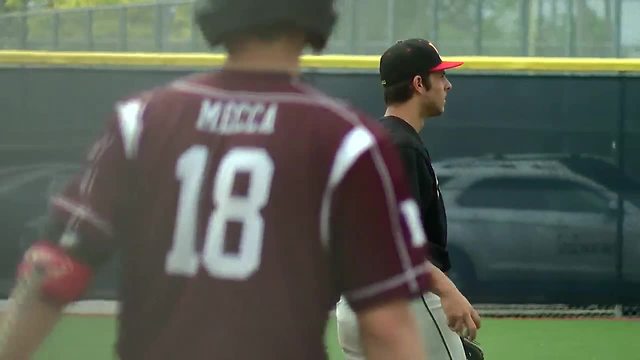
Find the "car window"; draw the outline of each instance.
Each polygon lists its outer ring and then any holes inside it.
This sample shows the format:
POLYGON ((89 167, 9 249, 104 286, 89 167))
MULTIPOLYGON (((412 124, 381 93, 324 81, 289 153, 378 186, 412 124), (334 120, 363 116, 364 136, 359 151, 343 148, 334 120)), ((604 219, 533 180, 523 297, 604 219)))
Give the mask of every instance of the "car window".
POLYGON ((614 191, 640 191, 640 181, 634 179, 627 175, 618 167, 610 163, 601 160, 578 158, 570 158, 559 161, 572 171, 582 176, 584 176, 614 191))
POLYGON ((547 177, 518 178, 504 177, 498 177, 478 181, 466 189, 461 195, 458 201, 460 205, 467 207, 498 208, 502 209, 559 211, 570 212, 593 212, 600 213, 608 210, 609 202, 607 198, 593 189, 580 183, 571 180, 547 177))
POLYGON ((613 192, 618 192, 627 200, 640 207, 640 180, 631 177, 620 168, 610 163, 600 160, 584 158, 574 158, 572 157, 561 161, 568 169, 597 183, 609 189, 613 192))

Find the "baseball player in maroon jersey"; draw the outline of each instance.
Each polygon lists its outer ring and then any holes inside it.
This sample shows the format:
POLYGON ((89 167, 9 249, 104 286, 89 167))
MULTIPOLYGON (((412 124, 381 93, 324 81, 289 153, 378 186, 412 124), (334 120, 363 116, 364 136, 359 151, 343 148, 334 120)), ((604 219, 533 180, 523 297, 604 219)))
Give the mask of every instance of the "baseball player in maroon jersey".
POLYGON ((190 76, 118 101, 102 135, 89 152, 85 170, 52 200, 48 235, 28 250, 19 269, 19 277, 10 308, 0 330, 0 360, 29 358, 52 328, 65 305, 82 297, 94 273, 115 252, 122 253, 122 268, 117 353, 122 360, 205 359, 325 359, 323 336, 328 312, 342 293, 356 313, 368 359, 425 359, 408 301, 426 291, 425 237, 417 208, 405 181, 401 160, 381 127, 358 112, 303 84, 299 78, 299 57, 306 45, 322 50, 335 22, 333 0, 205 0, 197 4, 196 19, 210 45, 224 45, 230 56, 220 71, 190 76))

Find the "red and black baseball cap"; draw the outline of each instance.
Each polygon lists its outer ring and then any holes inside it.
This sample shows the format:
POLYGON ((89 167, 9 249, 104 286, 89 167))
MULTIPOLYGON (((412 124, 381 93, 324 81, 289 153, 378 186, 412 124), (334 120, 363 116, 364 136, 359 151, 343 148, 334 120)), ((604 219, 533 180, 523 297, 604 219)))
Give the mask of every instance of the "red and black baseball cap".
POLYGON ((442 60, 436 47, 429 41, 422 39, 410 39, 399 41, 385 51, 380 60, 380 65, 379 69, 382 85, 386 87, 406 81, 411 80, 414 76, 426 74, 432 72, 442 71, 461 66, 464 62, 451 62, 442 60))

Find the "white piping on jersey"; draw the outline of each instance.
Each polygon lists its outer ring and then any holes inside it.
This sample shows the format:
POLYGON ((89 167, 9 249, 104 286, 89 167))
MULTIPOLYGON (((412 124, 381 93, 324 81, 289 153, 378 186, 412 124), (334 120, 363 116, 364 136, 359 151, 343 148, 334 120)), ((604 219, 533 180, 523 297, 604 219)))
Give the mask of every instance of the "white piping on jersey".
MULTIPOLYGON (((397 252, 404 270, 403 275, 411 291, 416 292, 419 288, 416 278, 425 270, 419 269, 418 275, 412 264, 406 240, 403 235, 402 228, 399 221, 400 215, 398 200, 395 194, 394 188, 388 168, 383 158, 377 142, 374 142, 371 149, 374 163, 377 169, 382 182, 394 236, 397 252)), ((291 84, 295 87, 306 93, 310 92, 313 97, 320 100, 331 110, 350 123, 355 126, 361 125, 361 121, 357 115, 347 109, 341 104, 322 94, 310 89, 306 86, 299 84, 291 84)))
MULTIPOLYGON (((80 198, 85 199, 91 196, 90 195, 98 172, 95 163, 105 152, 113 142, 112 136, 108 135, 104 135, 95 145, 91 150, 89 154, 90 166, 85 172, 82 177, 78 189, 80 198)), ((66 231, 76 230, 80 222, 83 218, 79 215, 80 213, 71 212, 71 216, 67 222, 66 227, 66 231)))
MULTIPOLYGON (((415 269, 412 264, 406 240, 403 235, 402 228, 399 221, 400 215, 398 200, 395 194, 394 188, 388 168, 383 158, 377 142, 374 143, 371 149, 374 163, 377 169, 382 182, 392 227, 397 252, 404 270, 403 276, 408 284, 411 291, 415 292, 420 288, 416 280, 420 273, 417 274, 415 269)), ((360 125, 361 122, 358 116, 330 98, 317 92, 313 91, 311 95, 315 98, 324 100, 323 103, 331 110, 350 123, 355 126, 360 125)), ((302 91, 309 92, 308 87, 298 84, 292 84, 302 91)))
POLYGON ((143 126, 142 119, 146 103, 139 99, 134 99, 126 102, 117 104, 118 120, 126 157, 128 159, 133 159, 137 154, 138 149, 143 126))
MULTIPOLYGON (((130 160, 135 157, 137 153, 139 143, 139 139, 142 131, 142 115, 146 104, 137 98, 126 102, 117 104, 116 108, 118 124, 124 147, 125 157, 130 160)), ((52 199, 52 203, 68 211, 71 215, 66 225, 66 231, 76 231, 81 219, 87 221, 110 236, 113 232, 109 223, 103 220, 91 209, 64 198, 59 197, 52 199)), ((91 165, 83 175, 79 185, 79 197, 90 204, 90 199, 93 186, 98 175, 98 169, 95 165, 108 149, 114 142, 114 135, 110 133, 106 133, 95 145, 89 154, 89 160, 91 165)))
POLYGON ((170 88, 180 91, 191 93, 203 96, 221 98, 236 98, 241 97, 246 99, 267 101, 280 102, 302 103, 312 105, 319 105, 318 101, 310 96, 297 92, 263 92, 235 91, 215 88, 205 85, 191 82, 184 80, 179 80, 169 84, 170 88))
POLYGON ((412 243, 414 247, 421 247, 425 245, 427 241, 427 237, 424 230, 424 227, 420 219, 420 210, 415 200, 413 199, 409 199, 402 202, 400 206, 404 216, 412 238, 412 243))
POLYGON ((408 283, 408 279, 415 278, 428 272, 427 264, 430 262, 426 261, 425 262, 409 270, 391 277, 385 280, 354 290, 347 292, 344 296, 350 301, 356 301, 373 297, 384 292, 398 287, 401 285, 408 283))
MULTIPOLYGON (((363 125, 356 114, 346 109, 343 105, 332 99, 319 93, 310 91, 304 86, 293 82, 289 83, 303 93, 285 92, 254 92, 225 90, 182 80, 173 83, 169 86, 176 90, 208 97, 231 98, 243 97, 256 100, 280 102, 298 103, 321 107, 331 111, 350 124, 355 127, 363 125)), ((417 276, 413 267, 405 239, 400 225, 398 204, 389 172, 381 154, 378 144, 374 142, 370 150, 373 156, 373 160, 381 179, 383 186, 393 232, 396 247, 401 264, 404 270, 403 274, 412 292, 418 291, 417 276)))
POLYGON ((98 171, 95 165, 95 161, 100 158, 113 142, 113 136, 109 134, 105 134, 96 144, 89 154, 89 160, 91 163, 91 167, 86 171, 81 180, 79 188, 80 195, 83 196, 90 194, 92 190, 98 171))
POLYGON ((75 218, 87 221, 107 235, 112 237, 113 231, 111 225, 97 214, 91 209, 76 203, 69 199, 62 197, 54 197, 51 204, 67 211, 75 218))
POLYGON ((357 126, 347 133, 344 138, 336 153, 329 177, 329 180, 324 192, 321 209, 321 242, 326 249, 329 245, 330 229, 330 218, 331 202, 334 191, 351 168, 361 156, 375 144, 375 138, 367 129, 362 126, 357 126))

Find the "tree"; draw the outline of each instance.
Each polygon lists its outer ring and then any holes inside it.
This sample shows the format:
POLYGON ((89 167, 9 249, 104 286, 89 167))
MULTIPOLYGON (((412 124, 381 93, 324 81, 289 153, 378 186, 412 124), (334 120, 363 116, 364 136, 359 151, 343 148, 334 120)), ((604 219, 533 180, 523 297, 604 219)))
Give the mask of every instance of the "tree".
MULTIPOLYGON (((443 53, 450 55, 499 55, 563 56, 567 55, 590 56, 607 56, 613 54, 614 25, 613 0, 363 0, 337 0, 341 12, 333 43, 340 44, 340 52, 379 54, 395 40, 412 37, 421 37, 437 42, 443 53)), ((192 10, 189 4, 162 6, 162 17, 158 17, 158 8, 152 0, 0 0, 0 10, 93 8, 108 5, 148 2, 151 6, 131 8, 126 11, 126 38, 144 46, 153 46, 153 41, 170 36, 175 43, 191 41, 192 10), (162 34, 154 40, 153 34, 162 34)), ((37 43, 51 41, 53 30, 57 25, 59 39, 69 39, 81 48, 86 40, 88 24, 92 23, 92 34, 100 41, 113 44, 118 42, 122 29, 115 11, 96 10, 91 21, 83 20, 79 11, 75 17, 65 11, 58 14, 58 24, 42 15, 29 19, 26 30, 37 43)), ((0 47, 2 38, 13 37, 6 43, 14 44, 20 30, 9 18, 0 18, 0 47)))

